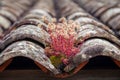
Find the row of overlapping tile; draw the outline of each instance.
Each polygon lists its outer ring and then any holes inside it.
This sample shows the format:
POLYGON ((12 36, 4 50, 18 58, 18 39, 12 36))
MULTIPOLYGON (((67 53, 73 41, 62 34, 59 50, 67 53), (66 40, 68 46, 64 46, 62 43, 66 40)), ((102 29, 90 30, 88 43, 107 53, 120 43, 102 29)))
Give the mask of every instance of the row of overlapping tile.
POLYGON ((2 0, 0 3, 1 3, 0 6, 0 36, 2 36, 5 32, 6 31, 7 31, 9 27, 13 24, 14 24, 14 22, 18 20, 28 9, 32 6, 35 1, 36 0, 22 0, 18 1, 14 0, 2 0))
MULTIPOLYGON (((49 0, 38 0, 36 4, 26 13, 27 14, 23 16, 23 18, 18 21, 13 25, 8 34, 3 37, 0 42, 0 48, 1 52, 0 56, 0 60, 1 68, 0 66, 1 71, 13 60, 11 59, 17 56, 21 56, 29 58, 35 61, 35 62, 44 72, 53 74, 57 77, 66 77, 76 73, 77 72, 85 65, 86 65, 89 60, 90 59, 96 56, 100 56, 100 55, 104 56, 108 56, 112 58, 119 66, 120 56, 120 41, 117 35, 119 32, 119 21, 115 19, 115 21, 113 18, 113 22, 110 21, 112 21, 112 17, 110 17, 116 15, 118 16, 119 11, 119 7, 117 7, 117 12, 114 13, 109 15, 110 14, 104 13, 105 14, 104 18, 101 11, 101 15, 97 14, 97 8, 96 11, 95 9, 97 15, 94 17, 101 17, 101 21, 109 23, 108 24, 108 26, 105 25, 92 16, 71 0, 55 0, 57 1, 49 0), (54 1, 57 6, 61 15, 58 16, 65 17, 69 20, 73 20, 79 23, 80 23, 80 27, 77 31, 77 42, 79 43, 83 42, 80 48, 80 52, 72 58, 72 63, 66 66, 66 71, 64 72, 59 71, 61 70, 56 69, 54 65, 52 65, 50 59, 45 55, 44 50, 47 40, 49 43, 49 39, 50 35, 46 32, 47 23, 44 19, 43 21, 43 16, 46 16, 47 21, 51 21, 52 17, 56 17, 56 14, 54 6, 54 1), (41 25, 43 26, 44 30, 40 27, 38 26, 41 25), (66 72, 71 72, 69 71, 73 70, 71 74, 66 72), (110 29, 111 26, 113 30, 110 29), (105 18, 106 16, 107 14, 107 18, 105 18)), ((93 5, 90 6, 90 5, 86 7, 85 4, 93 0, 87 1, 88 0, 79 0, 80 5, 85 6, 86 9, 92 9, 88 11, 92 11, 93 9, 98 7, 93 7, 93 5), (84 4, 82 5, 82 1, 83 1, 84 4)), ((0 22, 4 25, 0 26, 4 28, 4 27, 7 22, 3 21, 5 22, 0 22)), ((27 4, 27 1, 32 4, 33 0, 27 0, 25 5, 27 4)), ((20 3, 25 3, 24 0, 21 0, 20 3)), ((116 3, 112 4, 112 3, 110 4, 116 7, 116 3)), ((108 7, 105 10, 112 8, 113 7, 108 7)), ((22 14, 23 10, 21 11, 20 9, 21 13, 19 11, 18 13, 22 14)), ((17 18, 21 16, 19 14, 17 18)), ((14 22, 18 19, 14 20, 12 21, 14 22)), ((11 2, 15 0, 10 0, 11 2)), ((98 1, 97 3, 94 5, 97 5, 98 1)), ((14 4, 11 5, 15 6, 14 4)), ((93 3, 94 2, 90 3, 93 4, 93 3)), ((7 21, 6 17, 5 18, 7 21)), ((117 17, 116 17, 115 18, 119 18, 117 17)), ((9 26, 12 24, 8 25, 9 26)))
POLYGON ((104 23, 108 25, 114 32, 115 30, 116 35, 120 36, 120 30, 119 32, 120 28, 119 25, 120 27, 119 19, 120 21, 120 1, 119 0, 111 1, 107 1, 103 2, 105 1, 93 0, 76 0, 76 2, 77 2, 84 8, 94 16, 100 20, 104 23), (112 3, 107 3, 107 2, 111 2, 112 3))

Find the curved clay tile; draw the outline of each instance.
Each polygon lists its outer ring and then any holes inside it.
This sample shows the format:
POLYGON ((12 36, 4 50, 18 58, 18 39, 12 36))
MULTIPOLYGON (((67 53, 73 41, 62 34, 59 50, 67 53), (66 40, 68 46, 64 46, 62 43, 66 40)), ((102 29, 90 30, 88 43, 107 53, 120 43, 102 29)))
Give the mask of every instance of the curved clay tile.
POLYGON ((0 55, 0 64, 2 64, 6 61, 12 58, 19 56, 27 57, 31 59, 40 64, 46 68, 50 71, 54 73, 55 74, 59 73, 58 72, 55 68, 51 63, 49 59, 44 53, 44 49, 38 45, 34 43, 27 41, 19 41, 17 42, 16 42, 7 47, 3 52, 2 50, 2 53, 0 55))

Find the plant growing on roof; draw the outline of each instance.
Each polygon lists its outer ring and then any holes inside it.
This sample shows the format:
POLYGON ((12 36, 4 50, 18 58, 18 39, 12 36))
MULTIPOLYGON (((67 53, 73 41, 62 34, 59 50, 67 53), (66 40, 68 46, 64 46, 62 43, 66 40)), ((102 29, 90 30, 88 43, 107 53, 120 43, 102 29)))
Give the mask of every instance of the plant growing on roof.
POLYGON ((60 64, 68 65, 70 63, 70 59, 79 52, 79 48, 75 46, 76 38, 77 33, 76 30, 79 26, 77 23, 71 20, 68 20, 68 22, 65 18, 61 18, 59 21, 59 23, 58 23, 55 21, 54 21, 50 23, 48 23, 48 27, 47 30, 50 35, 50 41, 51 41, 49 45, 45 48, 45 52, 49 57, 51 61, 55 67, 59 67, 60 64))

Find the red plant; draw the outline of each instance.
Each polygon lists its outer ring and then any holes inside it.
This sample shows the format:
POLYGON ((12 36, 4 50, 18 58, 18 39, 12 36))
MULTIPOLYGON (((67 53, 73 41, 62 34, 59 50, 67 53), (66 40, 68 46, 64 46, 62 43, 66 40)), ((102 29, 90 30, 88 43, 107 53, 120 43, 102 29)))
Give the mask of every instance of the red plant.
POLYGON ((50 44, 49 51, 46 52, 51 54, 49 55, 56 56, 64 55, 65 56, 61 58, 61 59, 64 64, 68 64, 69 60, 69 58, 70 58, 77 54, 79 51, 80 50, 76 47, 75 46, 76 37, 75 37, 77 33, 76 32, 76 28, 80 27, 79 26, 78 24, 70 20, 68 21, 64 18, 63 17, 60 21, 60 23, 56 23, 52 22, 54 23, 49 23, 48 25, 48 29, 47 29, 49 34, 50 34, 51 43, 50 44))

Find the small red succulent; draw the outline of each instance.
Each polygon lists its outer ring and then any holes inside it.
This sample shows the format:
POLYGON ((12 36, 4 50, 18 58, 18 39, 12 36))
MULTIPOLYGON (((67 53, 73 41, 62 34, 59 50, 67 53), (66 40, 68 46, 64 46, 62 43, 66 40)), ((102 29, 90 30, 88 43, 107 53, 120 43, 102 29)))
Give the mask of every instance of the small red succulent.
POLYGON ((68 20, 68 21, 64 18, 60 19, 60 22, 58 23, 53 22, 48 24, 48 26, 47 30, 50 35, 50 39, 51 41, 49 47, 46 48, 46 53, 50 56, 57 56, 55 57, 60 56, 62 55, 61 60, 61 62, 65 63, 63 64, 68 64, 69 62, 69 58, 73 57, 77 53, 79 52, 79 49, 76 47, 75 46, 77 31, 76 33, 76 28, 80 27, 79 26, 77 23, 72 21, 73 20, 68 20))

